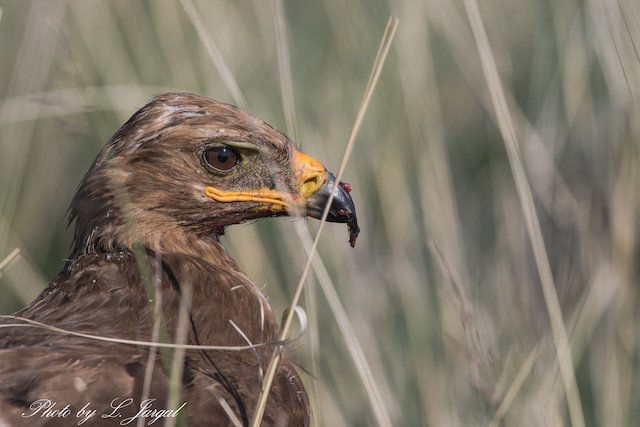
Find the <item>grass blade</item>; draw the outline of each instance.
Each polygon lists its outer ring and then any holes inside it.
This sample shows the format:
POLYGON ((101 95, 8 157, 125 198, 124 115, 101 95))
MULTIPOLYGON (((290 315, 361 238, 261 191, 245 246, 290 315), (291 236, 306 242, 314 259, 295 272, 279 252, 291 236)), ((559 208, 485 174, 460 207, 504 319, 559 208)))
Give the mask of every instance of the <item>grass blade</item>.
MULTIPOLYGON (((317 245, 339 182, 346 167, 347 162, 358 134, 367 109, 397 28, 399 20, 390 18, 385 31, 380 50, 375 63, 350 137, 336 178, 336 182, 323 213, 319 226, 293 299, 292 306, 296 306, 316 251, 317 245)), ((259 426, 261 422, 268 395, 282 351, 282 347, 277 347, 273 354, 268 367, 263 386, 254 411, 250 426, 255 427, 259 426)), ((293 317, 294 312, 290 311, 281 330, 280 340, 286 339, 293 317)), ((382 426, 391 425, 387 415, 375 413, 381 416, 378 421, 382 426)))
POLYGON ((502 87, 500 79, 476 0, 464 0, 465 5, 480 56, 487 83, 498 120, 499 127, 504 141, 522 209, 528 234, 530 238, 548 312, 558 361, 569 408, 572 425, 576 427, 584 427, 585 423, 579 394, 567 335, 549 261, 547 255, 537 214, 517 143, 516 135, 502 87))

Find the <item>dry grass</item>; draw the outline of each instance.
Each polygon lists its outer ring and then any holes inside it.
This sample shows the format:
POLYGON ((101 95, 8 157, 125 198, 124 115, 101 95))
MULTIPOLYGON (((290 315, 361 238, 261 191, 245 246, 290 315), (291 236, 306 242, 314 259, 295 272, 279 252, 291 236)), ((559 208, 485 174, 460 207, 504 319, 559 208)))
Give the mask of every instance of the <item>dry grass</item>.
MULTIPOLYGON (((300 297, 312 264, 332 311, 336 319, 366 391, 378 424, 382 426, 391 426, 389 416, 365 356, 358 342, 352 327, 335 291, 335 288, 320 258, 316 258, 316 252, 320 237, 338 185, 341 181, 348 161, 379 78, 398 26, 398 19, 390 17, 381 41, 360 107, 336 177, 335 182, 320 221, 313 243, 307 230, 298 224, 296 230, 304 247, 307 259, 291 303, 291 307, 298 307, 300 297)), ((279 345, 275 350, 270 361, 263 386, 250 425, 256 427, 260 425, 266 404, 268 395, 274 375, 278 365, 283 347, 279 345)), ((287 338, 293 319, 293 310, 288 310, 283 318, 279 340, 284 342, 287 338)), ((280 18, 282 11, 278 2, 276 2, 276 22, 282 22, 280 18)), ((283 89, 283 98, 287 99, 285 88, 291 86, 282 81, 283 89)), ((279 66, 289 69, 288 61, 281 61, 279 66)), ((285 111, 287 105, 292 106, 292 102, 285 102, 285 111)), ((281 80, 288 74, 281 72, 281 80)), ((282 37, 279 37, 279 47, 282 43, 282 37)), ((293 113, 289 112, 288 117, 293 117, 293 113)), ((292 129, 296 126, 290 121, 292 129)), ((279 51, 286 50, 282 47, 279 51)))
MULTIPOLYGON (((632 426, 640 416, 640 345, 638 286, 639 136, 640 6, 632 0, 484 1, 468 16, 475 2, 424 0, 287 2, 79 0, 0 1, 0 314, 9 314, 28 303, 62 267, 72 237, 63 217, 76 187, 102 145, 148 96, 163 90, 191 91, 241 106, 295 137, 303 150, 336 172, 353 124, 387 16, 398 16, 401 23, 343 179, 352 184, 362 230, 356 249, 349 248, 345 226, 326 225, 317 251, 355 334, 349 335, 336 321, 332 291, 318 291, 312 274, 301 303, 310 320, 301 345, 291 350, 318 378, 305 378, 321 426, 377 425, 376 412, 349 352, 358 341, 392 425, 493 426, 582 425, 632 426), (481 17, 487 39, 478 31, 481 17)), ((226 247, 267 295, 278 316, 289 306, 307 257, 294 228, 303 224, 314 235, 318 222, 282 219, 232 227, 224 238, 226 247)))

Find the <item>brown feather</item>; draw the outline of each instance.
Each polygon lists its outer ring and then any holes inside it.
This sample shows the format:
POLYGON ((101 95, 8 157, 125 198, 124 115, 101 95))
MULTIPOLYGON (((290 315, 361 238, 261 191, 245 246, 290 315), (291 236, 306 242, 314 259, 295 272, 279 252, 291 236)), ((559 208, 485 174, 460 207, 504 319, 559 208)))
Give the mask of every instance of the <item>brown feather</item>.
MULTIPOLYGON (((33 303, 15 315, 72 331, 124 339, 148 341, 152 339, 153 316, 144 282, 155 283, 170 342, 175 340, 184 287, 191 287, 187 344, 241 346, 248 342, 233 326, 232 320, 253 344, 278 340, 279 328, 275 316, 263 295, 218 242, 218 237, 228 225, 267 216, 283 215, 287 212, 259 209, 260 202, 219 202, 204 195, 203 188, 210 185, 225 191, 283 187, 293 193, 298 187, 291 163, 295 147, 284 135, 258 119, 231 106, 199 96, 187 94, 161 94, 132 116, 105 146, 82 181, 70 208, 70 219, 75 222, 75 235, 71 257, 61 272, 33 303), (210 173, 201 159, 208 146, 226 141, 251 145, 243 154, 243 163, 231 174, 210 173), (151 276, 143 279, 134 248, 143 248, 137 256, 150 266, 151 276)), ((139 410, 150 347, 103 342, 37 328, 1 327, 0 332, 0 426, 76 425, 75 413, 87 404, 99 414, 83 425, 118 425, 116 420, 99 418, 111 412, 114 399, 134 398, 135 404, 121 409, 122 417, 131 417, 139 410), (73 415, 69 418, 23 417, 30 412, 29 406, 39 399, 55 399, 59 409, 68 404, 73 415)), ((191 425, 234 425, 220 403, 223 399, 243 425, 249 424, 260 388, 260 365, 264 371, 273 349, 268 347, 257 351, 218 351, 186 350, 182 387, 183 411, 191 425)), ((297 371, 285 356, 277 369, 262 425, 308 426, 312 422, 309 401, 297 371)), ((154 399, 154 408, 167 408, 168 381, 159 351, 153 361, 150 397, 154 399)), ((0 321, 1 325, 20 323, 7 317, 0 321)), ((349 212, 348 219, 355 223, 355 212, 349 212)))

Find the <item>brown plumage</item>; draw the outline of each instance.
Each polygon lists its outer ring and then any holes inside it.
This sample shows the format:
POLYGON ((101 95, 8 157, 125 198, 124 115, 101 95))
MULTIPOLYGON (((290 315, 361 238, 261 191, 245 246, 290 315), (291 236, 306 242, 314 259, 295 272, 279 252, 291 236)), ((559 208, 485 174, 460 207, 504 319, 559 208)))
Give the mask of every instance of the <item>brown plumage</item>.
MULTIPOLYGON (((279 325, 265 298, 220 244, 217 237, 230 225, 262 217, 286 215, 293 210, 319 219, 335 181, 321 164, 298 151, 287 137, 253 116, 226 104, 189 94, 161 94, 133 115, 105 146, 82 181, 70 207, 70 219, 76 223, 72 253, 65 267, 35 301, 14 315, 68 330, 102 336, 144 341, 152 340, 154 303, 161 306, 169 342, 175 342, 183 294, 190 289, 187 344, 241 346, 248 343, 230 322, 234 322, 253 344, 278 340, 279 325)), ((0 327, 0 426, 78 425, 80 412, 97 411, 84 425, 116 425, 139 412, 146 377, 153 409, 167 409, 168 375, 173 350, 159 353, 148 367, 150 347, 97 341, 38 328, 0 327), (42 398, 56 404, 45 415, 45 407, 32 406, 42 398), (134 403, 113 409, 130 397, 134 403)), ((233 426, 225 405, 244 426, 250 421, 260 388, 259 364, 265 369, 273 350, 268 347, 256 350, 232 351, 186 350, 181 388, 183 406, 178 413, 192 425, 233 426)), ((309 402, 301 379, 289 360, 281 359, 265 410, 263 425, 308 426, 311 421, 309 402)), ((327 219, 348 224, 352 246, 359 231, 347 184, 340 183, 327 219)), ((0 325, 25 323, 6 317, 0 325)))

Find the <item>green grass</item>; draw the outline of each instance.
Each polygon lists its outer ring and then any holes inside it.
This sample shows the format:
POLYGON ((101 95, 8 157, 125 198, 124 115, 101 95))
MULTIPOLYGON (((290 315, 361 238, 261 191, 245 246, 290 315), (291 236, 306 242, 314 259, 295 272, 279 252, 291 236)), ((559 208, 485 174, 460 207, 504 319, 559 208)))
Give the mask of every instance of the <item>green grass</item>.
MULTIPOLYGON (((0 263, 18 247, 21 253, 2 268, 0 279, 0 314, 9 314, 27 304, 59 272, 72 239, 64 217, 73 192, 102 145, 151 94, 168 90, 193 92, 238 105, 245 102, 250 111, 281 130, 294 134, 301 148, 337 173, 388 17, 398 16, 400 25, 342 180, 351 183, 362 230, 355 249, 348 247, 346 227, 327 223, 319 242, 319 254, 357 338, 393 425, 499 425, 508 426, 579 425, 580 412, 587 426, 633 426, 640 415, 640 345, 638 283, 639 142, 640 6, 632 0, 482 1, 479 8, 499 80, 487 78, 466 8, 473 3, 407 0, 282 2, 286 38, 278 40, 272 2, 194 1, 195 14, 189 15, 179 0, 129 1, 122 0, 0 1, 0 263), (551 325, 565 330, 573 364, 571 372, 561 370, 551 325), (208 32, 229 72, 223 79, 203 40, 202 28, 208 32), (519 153, 520 166, 507 156, 508 144, 519 153), (504 108, 496 115, 498 89, 503 90, 504 108), (282 51, 283 42, 288 48, 290 79, 282 51), (539 273, 546 257, 550 274, 539 273), (559 311, 548 301, 556 293, 559 311), (193 15, 204 26, 196 30, 193 15)), ((292 352, 318 379, 305 378, 321 426, 376 425, 379 419, 350 354, 354 339, 347 341, 317 278, 312 273, 301 303, 309 316, 309 328, 292 352)), ((290 304, 306 260, 295 226, 303 223, 314 235, 318 222, 278 218, 230 228, 222 241, 257 285, 263 287, 278 318, 290 304)))

